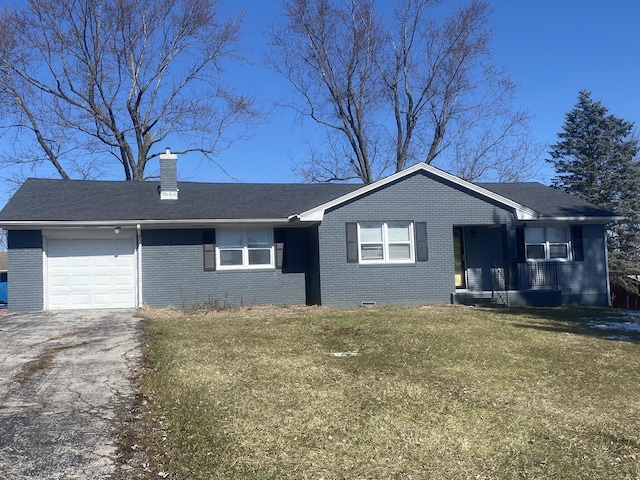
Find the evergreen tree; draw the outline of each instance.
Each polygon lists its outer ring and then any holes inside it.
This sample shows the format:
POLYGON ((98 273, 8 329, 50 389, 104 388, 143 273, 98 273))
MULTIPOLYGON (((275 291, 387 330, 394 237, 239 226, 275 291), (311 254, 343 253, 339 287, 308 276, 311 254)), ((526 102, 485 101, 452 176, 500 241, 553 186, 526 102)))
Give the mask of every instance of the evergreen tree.
POLYGON ((578 104, 565 116, 563 131, 558 134, 559 142, 551 146, 549 162, 555 167, 557 177, 552 180, 554 187, 562 189, 600 207, 605 208, 626 219, 608 226, 609 265, 612 283, 620 285, 630 291, 637 292, 636 288, 629 278, 629 274, 640 274, 640 256, 637 251, 640 246, 640 164, 637 157, 640 150, 638 140, 633 136, 634 124, 608 113, 608 109, 598 101, 592 101, 590 91, 583 90, 579 94, 578 104))

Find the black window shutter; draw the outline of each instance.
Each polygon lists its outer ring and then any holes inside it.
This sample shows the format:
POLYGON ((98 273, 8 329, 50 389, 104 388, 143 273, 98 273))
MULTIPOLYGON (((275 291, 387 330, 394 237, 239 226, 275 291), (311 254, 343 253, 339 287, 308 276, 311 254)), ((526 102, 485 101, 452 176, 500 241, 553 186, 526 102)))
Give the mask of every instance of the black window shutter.
POLYGON ((358 263, 358 248, 357 227, 357 223, 353 222, 348 222, 350 223, 346 223, 346 235, 347 257, 347 263, 358 263))
POLYGON ((205 271, 216 271, 215 246, 215 233, 214 229, 209 231, 203 231, 203 262, 205 271))
POLYGON ((286 229, 276 228, 273 232, 275 247, 275 265, 276 269, 281 269, 284 267, 285 259, 284 255, 285 243, 287 233, 286 229))
POLYGON ((275 244, 275 265, 276 269, 281 269, 283 268, 284 258, 284 243, 280 242, 275 244))
POLYGON ((573 261, 584 261, 583 240, 583 231, 581 225, 572 225, 571 228, 571 232, 573 255, 573 261))
POLYGON ((416 249, 416 261, 428 261, 428 251, 427 230, 427 226, 426 222, 416 222, 414 226, 415 227, 416 249))
POLYGON ((523 263, 526 261, 525 254, 525 237, 524 226, 516 226, 516 239, 517 263, 523 263))

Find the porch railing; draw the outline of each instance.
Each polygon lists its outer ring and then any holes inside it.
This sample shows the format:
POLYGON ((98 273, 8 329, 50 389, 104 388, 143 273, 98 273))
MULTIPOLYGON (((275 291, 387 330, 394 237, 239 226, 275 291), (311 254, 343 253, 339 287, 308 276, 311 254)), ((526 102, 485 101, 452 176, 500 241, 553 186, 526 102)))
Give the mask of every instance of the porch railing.
POLYGON ((506 275, 507 273, 504 268, 499 268, 496 264, 492 262, 491 265, 491 280, 492 286, 491 297, 493 298, 497 297, 505 306, 509 306, 508 292, 509 288, 508 287, 509 283, 506 275))
POLYGON ((531 263, 518 264, 518 281, 521 289, 532 288, 543 288, 558 289, 558 283, 557 262, 535 262, 531 263))
POLYGON ((554 289, 558 289, 558 281, 557 262, 528 262, 526 263, 515 263, 500 267, 495 264, 491 264, 491 271, 492 291, 524 290, 541 288, 554 289))

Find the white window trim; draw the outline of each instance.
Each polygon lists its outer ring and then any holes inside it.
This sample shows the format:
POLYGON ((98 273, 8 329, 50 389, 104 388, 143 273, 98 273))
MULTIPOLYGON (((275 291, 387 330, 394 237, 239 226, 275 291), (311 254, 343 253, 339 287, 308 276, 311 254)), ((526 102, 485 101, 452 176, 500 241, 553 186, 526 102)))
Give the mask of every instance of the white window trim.
POLYGON ((415 251, 414 228, 414 222, 387 222, 366 221, 357 223, 358 233, 358 259, 360 264, 410 264, 415 263, 415 251), (379 259, 367 260, 362 258, 362 245, 370 243, 380 243, 378 242, 361 242, 361 225, 382 225, 382 231, 383 259, 379 259), (390 225, 400 225, 409 227, 409 240, 404 242, 389 242, 388 235, 388 229, 390 225), (409 244, 410 259, 395 259, 393 260, 389 258, 389 244, 409 244))
POLYGON ((568 262, 573 260, 571 229, 568 226, 562 227, 551 225, 534 225, 527 228, 543 228, 545 232, 545 242, 542 243, 538 242, 526 242, 526 228, 525 231, 525 261, 529 263, 542 262, 568 262), (548 241, 547 228, 565 228, 566 234, 567 242, 552 242, 548 241), (530 259, 527 255, 527 246, 532 245, 542 245, 544 246, 545 259, 530 259), (550 258, 550 245, 567 245, 567 258, 550 258))
POLYGON ((226 248, 216 245, 216 253, 215 257, 216 265, 216 270, 256 270, 275 269, 275 246, 273 242, 273 230, 269 229, 233 229, 217 230, 220 231, 229 231, 242 232, 243 240, 243 247, 232 247, 226 248), (270 236, 270 245, 269 249, 270 255, 270 264, 250 265, 249 262, 249 251, 254 249, 261 250, 266 250, 268 247, 253 248, 249 248, 247 244, 247 231, 268 231, 270 236), (226 250, 242 250, 242 265, 221 265, 220 259, 221 257, 220 252, 226 250))

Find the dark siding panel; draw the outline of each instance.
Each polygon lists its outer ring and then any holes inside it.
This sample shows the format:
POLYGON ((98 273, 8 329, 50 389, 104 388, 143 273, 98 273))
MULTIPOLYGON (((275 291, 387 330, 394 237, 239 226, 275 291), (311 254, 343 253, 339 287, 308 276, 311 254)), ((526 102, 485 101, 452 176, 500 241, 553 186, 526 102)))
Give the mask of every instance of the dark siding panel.
POLYGON ((275 228, 274 231, 274 243, 285 243, 287 238, 287 236, 289 229, 279 228, 275 228))
POLYGON ((8 249, 43 249, 43 238, 40 230, 13 230, 8 232, 8 249))
POLYGON ((516 238, 517 260, 520 264, 526 261, 525 254, 525 243, 524 226, 516 226, 516 238))
POLYGON ((582 226, 580 225, 574 225, 571 227, 571 231, 573 254, 573 261, 584 261, 583 235, 582 226))
POLYGON ((320 263, 319 256, 319 246, 318 225, 305 229, 307 234, 307 272, 305 277, 306 297, 306 301, 307 305, 321 305, 320 263))

